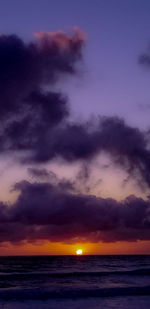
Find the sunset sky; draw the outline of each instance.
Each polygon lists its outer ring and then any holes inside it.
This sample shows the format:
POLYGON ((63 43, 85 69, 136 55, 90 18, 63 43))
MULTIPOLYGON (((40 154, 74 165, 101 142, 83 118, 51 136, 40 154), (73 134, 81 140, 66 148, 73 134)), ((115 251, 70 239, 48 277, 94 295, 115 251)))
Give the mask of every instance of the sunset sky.
POLYGON ((83 254, 150 254, 150 99, 150 0, 81 0, 31 0, 0 0, 0 200, 0 255, 59 254, 74 254, 78 248, 83 249, 83 254))

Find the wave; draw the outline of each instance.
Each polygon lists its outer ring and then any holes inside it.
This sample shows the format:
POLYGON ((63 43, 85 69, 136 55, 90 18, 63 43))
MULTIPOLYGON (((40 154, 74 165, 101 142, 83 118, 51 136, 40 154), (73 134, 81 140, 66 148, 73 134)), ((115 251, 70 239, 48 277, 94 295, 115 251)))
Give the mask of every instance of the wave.
POLYGON ((4 301, 11 300, 15 301, 22 300, 41 300, 56 299, 65 298, 70 299, 79 298, 104 297, 125 296, 150 295, 150 286, 136 287, 131 287, 133 286, 125 288, 126 287, 120 288, 114 288, 92 289, 81 289, 49 290, 36 288, 26 289, 6 289, 2 291, 1 289, 0 294, 0 300, 6 300, 4 301))
POLYGON ((79 271, 81 272, 76 271, 70 272, 26 272, 6 273, 0 273, 0 279, 9 278, 9 277, 17 279, 18 277, 18 279, 28 277, 26 278, 41 277, 59 278, 68 277, 96 277, 113 275, 114 276, 127 275, 136 276, 149 276, 150 274, 150 268, 145 268, 141 269, 128 270, 114 271, 96 271, 92 272, 88 271, 89 272, 83 271, 79 271))

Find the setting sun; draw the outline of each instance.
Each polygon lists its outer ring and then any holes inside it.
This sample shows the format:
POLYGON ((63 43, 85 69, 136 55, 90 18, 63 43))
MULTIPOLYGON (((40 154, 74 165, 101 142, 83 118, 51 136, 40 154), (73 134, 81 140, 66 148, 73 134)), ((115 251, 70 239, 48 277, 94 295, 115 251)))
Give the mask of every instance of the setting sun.
POLYGON ((83 253, 82 249, 78 249, 76 252, 77 255, 82 255, 83 253))

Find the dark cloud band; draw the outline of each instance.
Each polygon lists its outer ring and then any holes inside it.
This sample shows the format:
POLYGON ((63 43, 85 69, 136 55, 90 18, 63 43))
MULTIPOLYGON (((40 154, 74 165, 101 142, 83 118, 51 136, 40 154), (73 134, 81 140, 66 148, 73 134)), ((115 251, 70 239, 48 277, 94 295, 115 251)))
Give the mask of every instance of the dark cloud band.
POLYGON ((150 203, 149 199, 145 200, 131 196, 120 202, 113 199, 106 199, 88 195, 76 194, 71 194, 58 186, 54 186, 48 183, 30 183, 25 181, 15 185, 15 190, 20 190, 20 195, 17 201, 11 207, 0 203, 0 242, 12 242, 29 241, 33 242, 39 239, 53 241, 73 242, 81 240, 98 242, 99 241, 111 242, 120 241, 127 241, 146 240, 150 239, 150 203))

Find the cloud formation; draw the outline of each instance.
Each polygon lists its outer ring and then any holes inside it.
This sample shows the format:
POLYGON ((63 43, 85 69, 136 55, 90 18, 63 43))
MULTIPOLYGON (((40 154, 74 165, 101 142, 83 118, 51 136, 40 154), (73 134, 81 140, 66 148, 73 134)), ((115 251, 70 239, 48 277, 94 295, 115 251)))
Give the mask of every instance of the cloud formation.
POLYGON ((69 113, 67 98, 59 91, 54 90, 54 86, 56 85, 58 80, 63 78, 68 74, 72 75, 76 73, 76 64, 81 58, 81 53, 84 42, 82 31, 76 30, 73 35, 67 35, 63 33, 44 33, 35 41, 28 43, 23 42, 20 38, 14 35, 1 35, 0 38, 0 123, 0 151, 3 152, 17 150, 31 151, 47 132, 64 120, 69 113))
POLYGON ((49 183, 31 183, 24 181, 15 185, 14 190, 19 190, 20 194, 16 202, 11 207, 0 203, 0 242, 12 242, 29 241, 34 242, 37 240, 44 240, 68 242, 73 242, 81 240, 85 240, 97 242, 102 241, 111 242, 123 240, 132 241, 150 239, 150 199, 145 200, 131 196, 120 202, 113 199, 98 198, 90 195, 72 194, 59 186, 54 186, 49 183))
POLYGON ((74 182, 63 180, 59 181, 55 174, 49 173, 43 168, 37 168, 38 163, 46 163, 59 157, 69 163, 81 161, 84 167, 78 177, 84 180, 88 177, 90 163, 98 155, 104 152, 109 154, 115 164, 124 169, 131 175, 142 179, 142 183, 150 184, 150 161, 149 132, 142 132, 137 128, 131 127, 123 120, 116 117, 98 117, 95 121, 79 122, 71 122, 69 118, 69 108, 66 96, 57 90, 57 82, 69 74, 74 75, 77 71, 77 65, 82 56, 82 49, 85 39, 84 34, 77 28, 73 35, 67 35, 61 31, 55 33, 49 32, 35 34, 37 40, 30 43, 26 43, 16 36, 0 36, 0 154, 16 152, 21 153, 24 163, 34 163, 34 167, 28 168, 28 173, 35 179, 43 179, 44 183, 31 183, 24 181, 15 185, 14 190, 19 190, 20 194, 16 202, 10 206, 0 203, 0 242, 14 242, 43 240, 73 242, 80 240, 97 241, 113 241, 126 240, 130 241, 150 239, 150 201, 132 196, 120 202, 113 199, 105 199, 79 193, 74 182))
POLYGON ((150 184, 150 165, 149 134, 142 132, 137 128, 133 128, 126 124, 123 120, 116 117, 100 117, 93 123, 89 121, 85 123, 71 122, 69 119, 69 109, 66 96, 59 91, 53 90, 57 85, 57 81, 69 74, 76 74, 77 63, 82 57, 82 48, 84 44, 85 36, 79 29, 75 29, 74 34, 68 35, 61 31, 55 32, 44 32, 36 33, 37 40, 30 43, 26 43, 16 36, 0 36, 0 129, 0 153, 20 152, 23 157, 23 162, 30 163, 43 163, 60 157, 69 162, 82 161, 84 162, 93 160, 99 153, 106 152, 111 156, 113 161, 131 174, 137 177, 141 176, 144 182, 149 186, 150 184))

